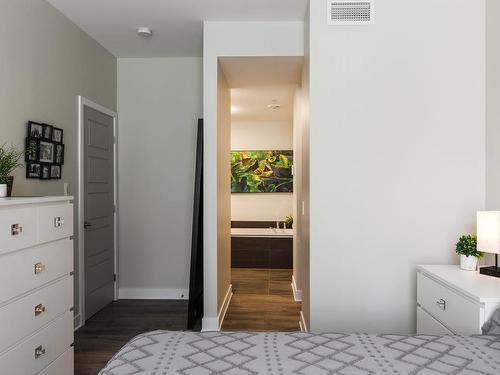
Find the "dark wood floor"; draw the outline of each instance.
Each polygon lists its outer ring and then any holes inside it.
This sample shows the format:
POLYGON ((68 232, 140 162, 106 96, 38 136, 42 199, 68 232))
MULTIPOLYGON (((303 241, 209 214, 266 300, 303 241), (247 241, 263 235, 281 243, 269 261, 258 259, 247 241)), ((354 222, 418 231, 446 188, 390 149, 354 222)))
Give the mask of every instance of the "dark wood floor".
POLYGON ((160 329, 169 330, 185 330, 187 319, 187 301, 158 300, 119 300, 105 308, 88 320, 86 325, 75 332, 75 375, 96 375, 106 364, 109 359, 125 344, 136 335, 146 332, 160 329))
POLYGON ((266 269, 251 269, 233 268, 232 273, 233 296, 222 326, 222 330, 269 331, 296 331, 300 330, 299 324, 301 304, 294 301, 291 286, 292 270, 266 269))
MULTIPOLYGON (((96 375, 119 349, 135 336, 144 332, 161 329, 168 330, 185 330, 187 319, 187 301, 157 300, 120 300, 113 303, 89 319, 84 327, 75 332, 75 375, 96 375)), ((291 270, 233 269, 232 280, 234 294, 223 325, 223 330, 268 331, 294 331, 299 330, 300 303, 294 302, 291 287, 291 270)))

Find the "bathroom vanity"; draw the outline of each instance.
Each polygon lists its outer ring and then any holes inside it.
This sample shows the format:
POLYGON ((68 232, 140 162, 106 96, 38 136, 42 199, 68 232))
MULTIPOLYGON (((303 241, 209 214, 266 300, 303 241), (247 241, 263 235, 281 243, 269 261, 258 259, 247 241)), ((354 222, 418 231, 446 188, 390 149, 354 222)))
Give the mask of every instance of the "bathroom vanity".
POLYGON ((293 229, 269 228, 231 228, 231 264, 233 268, 261 268, 284 269, 293 269, 293 229))

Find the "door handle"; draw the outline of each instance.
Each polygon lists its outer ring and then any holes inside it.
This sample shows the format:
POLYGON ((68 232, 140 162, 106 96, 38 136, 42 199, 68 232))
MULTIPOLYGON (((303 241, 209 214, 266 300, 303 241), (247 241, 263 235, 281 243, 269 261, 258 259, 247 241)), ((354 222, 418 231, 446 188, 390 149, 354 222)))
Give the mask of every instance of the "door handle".
POLYGON ((92 227, 92 224, 86 221, 84 223, 84 228, 87 228, 92 227))

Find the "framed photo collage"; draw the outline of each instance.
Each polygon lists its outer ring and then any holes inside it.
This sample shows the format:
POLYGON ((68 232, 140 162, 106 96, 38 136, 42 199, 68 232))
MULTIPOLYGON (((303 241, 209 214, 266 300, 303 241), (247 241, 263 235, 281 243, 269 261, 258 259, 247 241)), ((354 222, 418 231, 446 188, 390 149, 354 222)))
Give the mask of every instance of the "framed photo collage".
POLYGON ((26 151, 25 155, 26 167, 26 178, 46 180, 55 179, 61 179, 62 175, 62 167, 64 164, 64 158, 63 129, 58 128, 51 125, 29 121, 26 141, 26 151))

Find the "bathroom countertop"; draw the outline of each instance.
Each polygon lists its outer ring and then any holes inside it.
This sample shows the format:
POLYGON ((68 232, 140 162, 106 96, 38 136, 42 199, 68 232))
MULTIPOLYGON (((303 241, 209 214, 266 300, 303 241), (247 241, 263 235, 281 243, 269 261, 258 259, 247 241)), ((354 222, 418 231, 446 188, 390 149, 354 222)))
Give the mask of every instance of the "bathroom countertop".
POLYGON ((276 238, 274 237, 283 238, 293 238, 293 229, 261 228, 231 228, 231 237, 257 237, 276 238))

